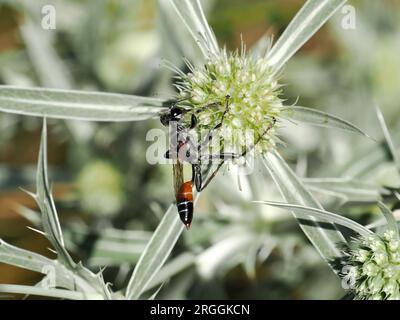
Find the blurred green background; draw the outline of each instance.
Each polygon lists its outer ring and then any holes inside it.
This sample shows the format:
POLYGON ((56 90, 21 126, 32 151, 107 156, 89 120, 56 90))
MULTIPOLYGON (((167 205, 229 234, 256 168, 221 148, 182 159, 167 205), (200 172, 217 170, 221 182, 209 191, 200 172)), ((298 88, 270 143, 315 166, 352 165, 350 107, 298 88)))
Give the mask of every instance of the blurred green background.
MULTIPOLYGON (((183 68, 182 56, 195 57, 193 45, 189 41, 177 16, 159 7, 155 1, 123 0, 48 0, 44 1, 0 1, 0 84, 103 91, 163 97, 173 95, 173 74, 161 65, 164 58, 183 68), (57 30, 40 29, 41 9, 44 4, 53 4, 57 13, 57 30)), ((270 178, 261 168, 242 182, 242 192, 237 185, 234 167, 225 168, 201 196, 192 229, 181 237, 164 272, 170 275, 158 298, 194 299, 212 298, 247 299, 337 299, 344 295, 340 282, 306 239, 289 212, 253 204, 252 200, 281 200, 270 178)), ((150 128, 162 128, 157 120, 131 123, 93 123, 51 120, 49 124, 49 151, 50 177, 68 247, 75 257, 95 270, 106 265, 105 277, 115 290, 123 288, 140 254, 167 207, 173 201, 172 170, 168 165, 148 165, 145 156, 147 147, 146 134, 150 128)), ((341 26, 342 13, 338 12, 289 62, 281 76, 286 102, 328 111, 354 123, 380 142, 382 136, 373 107, 377 104, 381 107, 396 142, 400 143, 398 131, 400 120, 400 1, 361 1, 349 1, 356 9, 356 30, 344 30, 341 26)), ((287 144, 282 153, 301 177, 315 178, 356 176, 364 181, 380 185, 398 187, 400 180, 378 143, 349 133, 286 123, 279 134, 287 144)), ((42 119, 0 114, 0 238, 20 247, 53 257, 44 238, 25 227, 34 225, 36 207, 32 200, 18 188, 33 189, 42 119)), ((215 32, 220 45, 232 49, 238 48, 242 37, 249 49, 265 34, 274 35, 276 40, 304 2, 295 0, 217 0, 204 2, 209 21, 215 32)), ((334 194, 317 193, 326 210, 342 213, 364 224, 376 221, 379 216, 369 202, 356 196, 344 202, 334 194)), ((33 284, 40 280, 40 275, 0 263, 0 283, 33 284)))

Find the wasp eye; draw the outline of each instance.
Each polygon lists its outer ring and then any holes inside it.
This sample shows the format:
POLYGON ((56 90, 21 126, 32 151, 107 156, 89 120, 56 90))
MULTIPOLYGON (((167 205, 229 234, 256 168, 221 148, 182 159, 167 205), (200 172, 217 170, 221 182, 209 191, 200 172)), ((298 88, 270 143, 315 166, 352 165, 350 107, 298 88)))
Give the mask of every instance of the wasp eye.
POLYGON ((182 109, 177 107, 175 107, 171 109, 170 113, 173 118, 181 118, 182 113, 182 109))

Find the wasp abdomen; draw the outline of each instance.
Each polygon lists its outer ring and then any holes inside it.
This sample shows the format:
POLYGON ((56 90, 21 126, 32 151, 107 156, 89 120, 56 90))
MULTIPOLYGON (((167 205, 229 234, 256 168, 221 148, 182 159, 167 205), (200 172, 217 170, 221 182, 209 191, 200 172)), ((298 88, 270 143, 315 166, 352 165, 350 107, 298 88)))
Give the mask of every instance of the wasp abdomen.
POLYGON ((189 181, 183 184, 180 189, 176 196, 177 206, 178 211, 181 221, 183 222, 187 229, 189 229, 193 218, 193 202, 192 183, 193 182, 189 181))

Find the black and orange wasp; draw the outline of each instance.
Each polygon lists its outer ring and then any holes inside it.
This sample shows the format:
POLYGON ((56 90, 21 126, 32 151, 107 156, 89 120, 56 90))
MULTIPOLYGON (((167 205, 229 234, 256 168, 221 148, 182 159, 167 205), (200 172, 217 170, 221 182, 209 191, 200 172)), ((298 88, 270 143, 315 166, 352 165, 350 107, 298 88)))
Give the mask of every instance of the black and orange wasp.
POLYGON ((177 208, 181 220, 188 230, 192 223, 194 207, 193 200, 193 184, 198 192, 203 191, 217 174, 220 169, 226 160, 233 160, 242 158, 256 145, 267 132, 271 126, 257 139, 257 141, 240 154, 238 153, 227 153, 209 154, 204 152, 206 148, 217 132, 222 126, 226 115, 229 111, 229 102, 230 96, 227 95, 225 101, 225 109, 218 124, 214 126, 200 143, 194 140, 191 130, 195 129, 198 123, 197 115, 208 108, 221 107, 221 103, 214 103, 206 105, 194 111, 186 109, 178 105, 179 102, 172 103, 168 110, 160 115, 160 120, 163 125, 170 128, 170 149, 166 152, 165 157, 174 160, 173 169, 174 188, 177 208), (210 174, 205 182, 203 182, 202 163, 215 160, 220 160, 215 170, 210 174), (191 163, 192 171, 192 178, 188 181, 184 181, 183 168, 184 163, 191 163), (190 124, 185 124, 183 120, 185 114, 190 113, 190 124))

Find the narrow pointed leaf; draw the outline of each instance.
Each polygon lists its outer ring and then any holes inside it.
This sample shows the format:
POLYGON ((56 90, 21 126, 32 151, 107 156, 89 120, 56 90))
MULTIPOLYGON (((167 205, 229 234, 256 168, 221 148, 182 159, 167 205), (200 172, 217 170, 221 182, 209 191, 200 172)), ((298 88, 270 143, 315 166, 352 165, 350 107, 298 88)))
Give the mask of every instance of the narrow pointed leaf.
POLYGON ((157 274, 165 262, 176 243, 183 229, 183 225, 179 218, 179 216, 173 206, 171 205, 162 219, 142 254, 133 272, 126 290, 126 297, 129 299, 138 299, 144 291, 148 289, 151 281, 157 274))
MULTIPOLYGON (((264 155, 264 163, 271 175, 282 195, 285 200, 289 203, 312 207, 323 210, 321 204, 316 200, 283 159, 275 150, 264 155)), ((324 226, 317 222, 315 218, 303 213, 297 213, 292 211, 296 219, 307 220, 311 223, 303 224, 299 220, 300 226, 316 249, 325 260, 329 263, 335 258, 341 258, 341 253, 337 245, 346 241, 344 237, 334 224, 328 221, 324 221, 324 226)), ((333 269, 336 267, 331 264, 333 269)))
POLYGON ((41 296, 56 298, 66 299, 73 300, 101 300, 103 299, 101 295, 95 294, 86 295, 81 292, 59 289, 53 289, 55 288, 47 289, 33 286, 17 285, 8 285, 2 284, 4 285, 0 285, 0 292, 1 292, 30 295, 41 296))
POLYGON ((73 277, 66 272, 65 268, 56 261, 43 256, 33 252, 18 248, 7 243, 0 239, 0 262, 15 266, 21 268, 33 271, 40 273, 46 273, 49 267, 54 268, 56 277, 56 282, 59 287, 68 288, 74 288, 74 281, 73 277))
MULTIPOLYGON (((177 68, 183 64, 183 58, 185 57, 196 65, 204 62, 204 57, 198 46, 195 42, 190 32, 186 28, 182 28, 182 23, 176 23, 177 19, 175 8, 171 4, 169 0, 160 0, 158 3, 158 20, 157 18, 158 26, 157 32, 160 34, 163 48, 163 58, 177 68)), ((170 69, 169 72, 165 72, 162 76, 169 83, 172 76, 176 76, 176 71, 170 69)))
POLYGON ((162 283, 158 288, 148 299, 149 300, 155 300, 155 298, 156 298, 163 287, 164 283, 162 283))
POLYGON ((355 125, 341 118, 325 112, 305 107, 297 106, 293 106, 283 112, 283 117, 287 117, 288 119, 305 123, 312 125, 330 128, 333 128, 345 130, 365 136, 369 138, 369 136, 355 125))
POLYGON ((231 235, 217 242, 202 252, 196 259, 196 264, 198 272, 203 279, 211 279, 214 274, 226 271, 234 265, 243 261, 247 252, 249 247, 254 243, 256 236, 248 232, 244 231, 239 234, 231 235))
POLYGON ((161 269, 153 279, 147 288, 153 288, 162 284, 169 280, 172 276, 179 274, 189 267, 194 265, 196 257, 191 253, 184 253, 172 259, 161 269))
POLYGON ((89 289, 85 290, 96 291, 102 294, 109 299, 110 293, 106 285, 101 277, 98 277, 80 263, 76 264, 69 254, 65 246, 56 208, 49 186, 47 170, 47 134, 46 121, 44 118, 37 170, 37 182, 35 199, 41 211, 41 222, 47 238, 49 240, 56 251, 60 262, 66 266, 70 270, 76 273, 82 280, 83 285, 89 289))
POLYGON ((89 293, 95 292, 91 286, 75 272, 67 268, 56 260, 52 260, 39 254, 16 247, 9 244, 0 239, 0 262, 15 266, 21 268, 44 274, 49 274, 49 272, 54 272, 55 280, 55 284, 59 287, 68 289, 79 288, 82 292, 89 293))
POLYGON ((379 144, 365 150, 355 155, 350 159, 348 163, 338 174, 340 176, 344 176, 361 178, 364 176, 369 174, 371 170, 375 169, 383 163, 390 161, 390 160, 385 149, 380 142, 379 144))
POLYGON ((169 0, 172 5, 197 44, 206 58, 210 56, 210 54, 217 54, 219 51, 219 49, 216 38, 207 21, 200 3, 199 0, 169 0))
POLYGON ((257 58, 264 57, 271 49, 273 41, 273 37, 267 34, 263 36, 250 48, 249 52, 250 54, 253 58, 257 58))
POLYGON ((390 153, 396 166, 400 173, 400 162, 395 145, 394 144, 382 113, 379 107, 377 105, 376 110, 377 116, 384 135, 386 143, 390 151, 390 153))
POLYGON ((260 201, 260 203, 293 211, 300 214, 305 214, 315 218, 321 221, 329 221, 329 222, 344 226, 365 237, 367 237, 373 234, 370 230, 352 220, 334 213, 328 212, 328 211, 300 205, 295 205, 284 203, 269 201, 260 201))
POLYGON ((378 207, 379 207, 387 222, 388 229, 394 232, 394 233, 398 240, 399 238, 400 240, 399 230, 397 224, 397 222, 391 210, 383 203, 379 201, 378 203, 378 207))
POLYGON ((380 187, 368 184, 353 178, 305 178, 307 179, 302 179, 303 183, 311 190, 333 195, 341 198, 346 201, 361 202, 375 202, 381 199, 381 194, 387 194, 388 192, 384 189, 380 187))
POLYGON ((162 99, 150 98, 118 94, 93 92, 69 90, 61 90, 42 88, 26 88, 10 86, 0 86, 0 111, 11 113, 33 116, 63 119, 71 119, 93 121, 137 121, 157 117, 162 110, 165 110, 162 99))
POLYGON ((292 20, 271 50, 268 55, 270 65, 277 71, 281 69, 286 62, 300 49, 302 45, 318 31, 321 27, 347 0, 308 0, 305 4, 292 20))
MULTIPOLYGON (((41 27, 40 19, 36 19, 36 15, 27 14, 24 19, 24 23, 21 27, 21 35, 31 62, 38 77, 42 85, 46 87, 55 88, 70 89, 73 87, 72 82, 72 78, 67 67, 58 56, 51 42, 51 34, 41 27)), ((25 1, 24 4, 27 8, 26 9, 31 13, 39 12, 41 5, 33 2, 25 1)))
POLYGON ((76 265, 65 248, 62 232, 53 198, 50 191, 48 183, 47 168, 47 133, 46 122, 44 119, 39 155, 37 173, 37 187, 35 199, 42 213, 42 223, 44 231, 60 258, 66 265, 73 269, 76 265))

